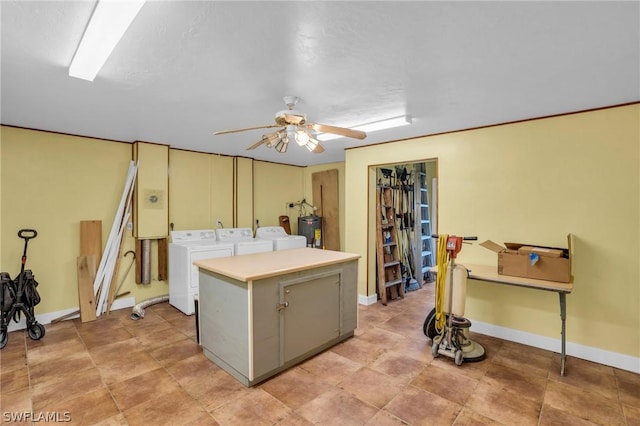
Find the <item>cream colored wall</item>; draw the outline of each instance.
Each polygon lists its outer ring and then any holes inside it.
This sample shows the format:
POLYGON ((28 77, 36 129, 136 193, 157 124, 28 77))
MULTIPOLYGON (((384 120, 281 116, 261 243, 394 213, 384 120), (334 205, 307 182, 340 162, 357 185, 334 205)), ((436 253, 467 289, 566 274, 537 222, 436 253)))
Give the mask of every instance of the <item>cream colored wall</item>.
MULTIPOLYGON (((209 156, 194 152, 171 149, 169 153, 169 223, 173 223, 176 230, 206 229, 215 227, 215 220, 210 214, 214 189, 212 187, 212 175, 211 160, 209 156)), ((231 175, 227 181, 231 182, 231 175)))
POLYGON ((140 239, 160 239, 168 237, 168 180, 169 146, 140 142, 134 142, 133 147, 133 157, 138 166, 135 185, 135 193, 133 235, 140 239), (156 196, 158 201, 150 202, 149 198, 156 196))
MULTIPOLYGON (((566 247, 566 234, 574 233, 574 292, 567 297, 568 308, 567 341, 637 357, 640 353, 640 104, 627 106, 421 138, 400 142, 347 150, 345 167, 346 187, 346 251, 363 255, 359 268, 359 291, 361 295, 374 293, 375 284, 367 286, 367 279, 375 281, 368 231, 372 225, 365 205, 372 206, 373 199, 368 197, 370 185, 370 167, 385 163, 411 162, 416 159, 438 158, 439 233, 477 235, 480 240, 511 241, 566 247)), ((474 320, 559 339, 558 296, 554 293, 473 281, 468 287, 466 315, 474 320)), ((460 257, 460 262, 496 264, 496 255, 476 245, 464 247, 460 257)))
MULTIPOLYGON (((210 211, 206 214, 210 217, 211 223, 211 227, 217 227, 217 221, 220 220, 224 227, 233 227, 233 197, 234 189, 233 176, 234 158, 215 154, 199 154, 197 155, 209 157, 211 170, 210 174, 211 178, 210 183, 212 193, 210 211)), ((188 189, 188 182, 187 186, 183 186, 182 190, 188 189)))
MULTIPOLYGON (((318 165, 305 167, 303 176, 304 184, 304 193, 303 197, 311 204, 313 199, 313 182, 312 178, 314 173, 327 170, 338 169, 338 190, 340 238, 340 245, 341 251, 348 251, 344 249, 345 245, 345 164, 344 162, 335 162, 318 165)), ((289 209, 289 214, 293 230, 293 223, 294 221, 297 233, 297 222, 299 214, 298 209, 289 209)))
MULTIPOLYGON (((288 203, 296 201, 302 197, 303 189, 303 175, 305 168, 297 166, 293 166, 259 161, 254 161, 254 191, 253 195, 254 205, 255 219, 259 221, 260 226, 279 226, 279 215, 289 215, 288 203)), ((292 223, 294 218, 290 216, 290 220, 292 223)))
POLYGON ((250 228, 254 229, 254 216, 253 193, 254 189, 253 164, 253 160, 249 158, 235 157, 236 164, 235 177, 235 213, 234 227, 250 228))
MULTIPOLYGON (((84 220, 102 220, 104 248, 121 196, 132 152, 131 144, 7 127, 1 128, 0 194, 0 232, 3 236, 0 245, 0 270, 9 272, 13 276, 19 272, 23 243, 16 235, 20 228, 31 227, 38 231, 38 237, 29 243, 27 268, 34 270, 43 301, 36 307, 36 315, 78 308, 76 264, 79 248, 79 221, 84 220)), ((174 229, 197 229, 214 227, 219 218, 227 228, 233 226, 234 157, 169 149, 169 221, 174 223, 174 229)), ((261 225, 276 225, 285 208, 285 202, 303 198, 303 167, 257 162, 253 165, 251 159, 242 159, 242 167, 254 169, 255 193, 244 194, 241 198, 251 200, 248 206, 239 207, 252 216, 254 199, 261 225)), ((133 269, 127 275, 120 292, 130 291, 136 302, 168 293, 168 283, 157 280, 157 244, 152 241, 152 280, 150 285, 136 285, 133 269)), ((134 240, 128 231, 123 246, 123 253, 134 248, 134 240)), ((118 283, 122 280, 131 260, 123 257, 118 283)))
POLYGON ((174 223, 174 230, 216 228, 219 219, 225 227, 233 227, 234 195, 234 157, 212 154, 170 149, 170 222, 174 223))
MULTIPOLYGON (((211 227, 215 228, 219 219, 225 227, 233 227, 233 195, 234 157, 177 150, 170 150, 170 221, 174 223, 176 229, 199 229, 211 227)), ((278 226, 278 217, 286 212, 286 203, 302 197, 303 167, 242 159, 239 173, 250 171, 249 176, 253 182, 242 179, 240 191, 245 193, 238 198, 241 203, 245 200, 245 205, 241 207, 242 212, 239 216, 243 219, 242 227, 251 226, 252 217, 259 220, 261 226, 278 226), (246 198, 252 198, 250 203, 246 205, 246 198)))
MULTIPOLYGON (((102 220, 103 248, 109 234, 122 193, 132 152, 130 144, 6 127, 1 129, 2 148, 1 157, 1 191, 2 209, 0 215, 2 232, 0 270, 8 272, 13 276, 19 272, 19 262, 24 242, 15 235, 19 229, 32 227, 38 231, 38 237, 29 242, 27 268, 34 271, 42 301, 36 308, 36 314, 78 307, 76 259, 79 253, 80 220, 102 220)), ((131 291, 134 296, 143 299, 158 287, 139 288, 134 282, 134 275, 132 270, 121 291, 131 291)), ((134 243, 128 231, 122 252, 132 249, 134 243)), ((166 292, 166 288, 160 288, 157 293, 166 292)), ((123 263, 122 275, 126 268, 123 263)))

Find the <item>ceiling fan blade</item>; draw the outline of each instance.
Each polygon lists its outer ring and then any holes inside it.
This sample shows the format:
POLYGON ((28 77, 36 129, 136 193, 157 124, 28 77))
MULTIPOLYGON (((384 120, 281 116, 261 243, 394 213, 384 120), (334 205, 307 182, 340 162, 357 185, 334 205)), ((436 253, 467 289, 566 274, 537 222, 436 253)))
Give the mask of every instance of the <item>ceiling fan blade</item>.
POLYGON ((256 143, 246 148, 246 150, 252 150, 258 147, 263 144, 268 143, 269 140, 267 136, 265 135, 264 134, 261 140, 260 140, 256 143))
POLYGON ((274 125, 267 125, 251 127, 237 129, 229 130, 218 131, 213 134, 215 135, 219 135, 233 133, 245 131, 252 130, 267 128, 281 127, 281 126, 277 124, 272 124, 274 125))
POLYGON ((307 126, 318 132, 325 133, 329 133, 336 134, 352 138, 361 139, 366 139, 366 133, 362 131, 351 129, 333 126, 313 123, 309 123, 307 126))

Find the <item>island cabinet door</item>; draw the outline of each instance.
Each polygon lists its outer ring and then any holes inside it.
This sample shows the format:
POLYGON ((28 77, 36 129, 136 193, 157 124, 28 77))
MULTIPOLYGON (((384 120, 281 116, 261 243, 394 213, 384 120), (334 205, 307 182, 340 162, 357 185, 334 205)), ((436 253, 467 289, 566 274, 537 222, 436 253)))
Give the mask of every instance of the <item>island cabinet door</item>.
POLYGON ((329 342, 339 337, 341 333, 340 327, 341 305, 341 274, 336 271, 282 283, 280 293, 281 299, 280 334, 281 360, 283 364, 308 353, 329 342))
POLYGON ((250 335, 251 349, 250 364, 252 368, 251 380, 260 381, 313 355, 353 335, 357 320, 357 262, 353 261, 344 264, 327 266, 270 277, 256 281, 250 287, 251 298, 250 303, 252 315, 250 335))

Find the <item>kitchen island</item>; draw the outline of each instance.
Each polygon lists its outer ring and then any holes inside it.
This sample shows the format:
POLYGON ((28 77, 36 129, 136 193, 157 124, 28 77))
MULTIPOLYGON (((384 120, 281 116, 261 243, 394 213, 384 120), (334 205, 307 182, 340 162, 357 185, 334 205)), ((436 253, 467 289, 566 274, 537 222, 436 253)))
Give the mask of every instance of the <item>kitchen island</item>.
POLYGON ((193 263, 199 268, 199 310, 200 342, 207 357, 246 386, 252 386, 352 336, 357 325, 357 263, 360 256, 356 254, 310 248, 299 248, 271 252, 202 260, 193 263))

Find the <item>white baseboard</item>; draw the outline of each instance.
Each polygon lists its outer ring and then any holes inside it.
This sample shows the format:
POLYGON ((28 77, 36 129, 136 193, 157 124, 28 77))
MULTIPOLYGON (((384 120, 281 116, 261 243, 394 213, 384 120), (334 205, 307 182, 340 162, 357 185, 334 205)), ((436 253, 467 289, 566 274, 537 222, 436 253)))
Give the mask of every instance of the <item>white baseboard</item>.
POLYGON ((358 304, 368 306, 377 303, 377 294, 370 295, 368 296, 358 294, 358 304))
MULTIPOLYGON (((471 319, 473 331, 482 334, 539 348, 559 353, 561 352, 561 340, 538 335, 518 330, 481 322, 471 319)), ((566 355, 629 371, 636 373, 640 373, 640 358, 592 347, 566 341, 566 355)))
MULTIPOLYGON (((64 310, 40 314, 36 314, 36 320, 41 324, 49 324, 54 320, 75 312, 79 311, 79 308, 70 308, 64 310)), ((111 309, 116 310, 130 308, 135 305, 135 297, 129 297, 127 298, 121 298, 114 301, 111 309)), ((23 313, 19 322, 11 321, 8 327, 8 332, 25 329, 26 327, 26 322, 23 313)), ((80 314, 76 314, 64 319, 71 319, 78 318, 80 314)))

